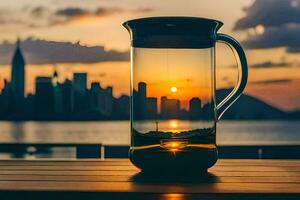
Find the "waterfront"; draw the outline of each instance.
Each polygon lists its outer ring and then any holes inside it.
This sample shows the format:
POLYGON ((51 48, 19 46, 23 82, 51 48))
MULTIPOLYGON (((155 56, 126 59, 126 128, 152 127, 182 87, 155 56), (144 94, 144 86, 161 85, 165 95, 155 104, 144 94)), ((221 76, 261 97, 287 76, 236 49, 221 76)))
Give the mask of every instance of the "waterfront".
MULTIPOLYGON (((130 126, 129 121, 100 121, 78 122, 38 122, 34 121, 22 122, 16 122, 0 121, 0 142, 4 143, 15 142, 42 142, 70 142, 93 143, 97 142, 108 145, 129 145, 130 141, 130 126)), ((300 121, 221 121, 217 127, 217 143, 220 145, 253 145, 288 144, 300 144, 300 121)), ((188 123, 192 125, 197 122, 178 120, 178 126, 186 126, 188 123)))

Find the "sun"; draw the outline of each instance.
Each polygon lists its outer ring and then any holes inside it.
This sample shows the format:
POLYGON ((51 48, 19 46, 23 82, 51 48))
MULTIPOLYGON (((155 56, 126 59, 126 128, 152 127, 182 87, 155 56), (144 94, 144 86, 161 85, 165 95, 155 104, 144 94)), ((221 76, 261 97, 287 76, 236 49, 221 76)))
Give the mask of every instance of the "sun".
POLYGON ((177 87, 174 86, 170 88, 171 92, 176 93, 177 91, 177 87))

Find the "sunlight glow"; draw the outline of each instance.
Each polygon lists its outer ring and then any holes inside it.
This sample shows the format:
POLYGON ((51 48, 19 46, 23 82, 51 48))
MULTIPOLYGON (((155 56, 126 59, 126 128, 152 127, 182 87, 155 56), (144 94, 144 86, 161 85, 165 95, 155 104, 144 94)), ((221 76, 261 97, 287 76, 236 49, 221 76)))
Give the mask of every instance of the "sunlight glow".
POLYGON ((177 91, 177 87, 174 86, 170 88, 171 92, 176 93, 177 91))
POLYGON ((178 121, 176 120, 171 120, 170 122, 170 126, 173 130, 174 129, 178 128, 178 121))
POLYGON ((295 8, 299 6, 299 2, 295 0, 293 0, 293 2, 292 0, 290 4, 291 6, 291 7, 295 8))
POLYGON ((166 194, 162 196, 164 196, 166 200, 181 200, 185 199, 185 196, 182 194, 177 194, 173 193, 175 194, 171 193, 173 194, 166 194))
POLYGON ((183 148, 185 148, 188 144, 189 143, 185 140, 165 140, 167 141, 162 141, 161 143, 161 147, 162 147, 170 151, 174 152, 178 151, 183 148))
POLYGON ((256 25, 255 30, 258 35, 262 35, 265 31, 265 27, 261 24, 257 25, 257 27, 256 25))

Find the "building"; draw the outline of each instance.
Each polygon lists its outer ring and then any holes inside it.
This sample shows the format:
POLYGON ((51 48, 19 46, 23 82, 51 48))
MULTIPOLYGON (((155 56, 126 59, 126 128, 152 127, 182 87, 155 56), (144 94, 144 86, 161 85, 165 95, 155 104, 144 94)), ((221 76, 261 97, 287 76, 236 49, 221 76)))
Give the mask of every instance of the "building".
POLYGON ((169 99, 165 96, 164 96, 162 97, 161 98, 161 117, 164 119, 170 119, 179 118, 180 110, 180 101, 177 99, 169 99))
POLYGON ((192 119, 200 119, 202 114, 202 107, 200 98, 194 97, 189 101, 189 117, 192 119))
POLYGON ((87 83, 87 73, 74 73, 73 76, 74 97, 74 111, 77 112, 82 112, 86 110, 87 108, 88 102, 86 101, 87 83))
POLYGON ((112 87, 109 87, 105 89, 102 88, 98 82, 94 82, 93 84, 92 82, 90 93, 90 110, 96 112, 100 113, 102 116, 107 117, 111 117, 113 109, 112 111, 112 108, 113 99, 112 92, 112 87))
POLYGON ((146 96, 147 90, 146 92, 147 88, 147 87, 146 83, 142 82, 139 82, 138 85, 138 103, 139 109, 138 109, 140 113, 140 119, 145 119, 147 116, 147 94, 146 96))
POLYGON ((74 106, 74 95, 73 84, 71 80, 66 79, 64 83, 61 85, 62 89, 62 104, 63 112, 65 115, 69 115, 73 112, 74 106))
POLYGON ((130 113, 130 97, 126 95, 122 95, 114 100, 113 109, 113 117, 117 119, 129 119, 130 113))
POLYGON ((89 106, 90 110, 94 112, 101 112, 101 105, 100 107, 101 101, 101 88, 99 83, 95 82, 94 81, 91 85, 91 88, 89 92, 89 97, 90 101, 89 106))
POLYGON ((82 95, 84 95, 86 93, 87 85, 87 73, 74 73, 73 76, 73 83, 74 91, 82 95))
POLYGON ((61 84, 57 82, 54 86, 54 112, 57 114, 59 114, 63 113, 63 93, 62 95, 63 91, 62 84, 61 84))
POLYGON ((9 114, 9 112, 12 112, 14 104, 13 103, 13 93, 11 85, 7 80, 4 80, 4 86, 2 90, 1 89, 1 93, 0 100, 1 98, 0 111, 1 111, 0 115, 5 114, 9 114))
POLYGON ((145 82, 139 82, 138 85, 138 91, 141 98, 146 99, 146 87, 147 87, 145 82))
POLYGON ((158 108, 157 105, 157 98, 153 97, 148 97, 147 100, 147 118, 150 119, 156 119, 157 117, 158 108))
POLYGON ((14 99, 15 109, 18 110, 22 109, 24 100, 25 82, 25 62, 20 46, 20 40, 18 40, 16 44, 16 48, 12 59, 11 81, 12 93, 13 91, 14 99))
POLYGON ((146 91, 147 87, 146 83, 142 82, 139 82, 138 84, 138 88, 137 92, 134 88, 133 93, 133 118, 136 120, 142 120, 147 118, 147 100, 146 91))
POLYGON ((54 109, 54 89, 52 83, 52 77, 37 77, 35 83, 35 92, 34 105, 35 113, 39 116, 43 115, 44 116, 48 116, 53 113, 54 109))
POLYGON ((104 90, 103 102, 102 106, 103 106, 102 112, 106 117, 110 117, 112 114, 113 110, 112 105, 113 107, 113 88, 110 86, 108 87, 104 90))

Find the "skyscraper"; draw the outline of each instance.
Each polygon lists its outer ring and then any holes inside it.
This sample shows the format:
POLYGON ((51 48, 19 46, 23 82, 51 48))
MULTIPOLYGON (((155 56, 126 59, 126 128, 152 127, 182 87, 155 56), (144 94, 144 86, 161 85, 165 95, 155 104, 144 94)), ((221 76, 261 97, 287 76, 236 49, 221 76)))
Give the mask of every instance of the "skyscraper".
POLYGON ((157 98, 153 97, 148 97, 147 100, 147 118, 150 119, 156 119, 157 117, 157 113, 158 109, 157 104, 157 98))
POLYGON ((74 73, 73 76, 73 84, 75 92, 78 92, 80 94, 85 94, 87 85, 87 73, 74 73))
POLYGON ((25 80, 25 62, 20 46, 20 40, 18 40, 16 44, 16 48, 14 53, 12 61, 11 80, 11 85, 14 97, 14 102, 17 109, 20 109, 22 106, 24 100, 25 80))
POLYGON ((177 99, 169 99, 165 96, 162 96, 161 99, 161 115, 163 119, 172 119, 177 118, 179 117, 180 107, 180 101, 177 99))
POLYGON ((36 80, 35 85, 36 83, 35 89, 36 87, 35 96, 35 100, 34 105, 35 109, 35 113, 39 115, 47 115, 51 114, 54 110, 54 92, 52 82, 52 77, 37 77, 36 80))
POLYGON ((110 86, 108 87, 104 90, 104 94, 103 101, 104 101, 103 106, 104 115, 109 116, 111 116, 113 109, 112 110, 113 94, 113 88, 110 86))
POLYGON ((140 95, 143 100, 146 99, 146 89, 147 87, 145 82, 139 82, 138 85, 138 91, 140 95))
POLYGON ((62 85, 62 100, 63 106, 62 106, 64 114, 69 115, 73 112, 74 106, 74 98, 73 82, 70 80, 66 79, 62 85))
POLYGON ((87 73, 74 73, 73 76, 74 97, 74 110, 77 112, 82 112, 87 109, 88 102, 86 101, 87 83, 87 73))
POLYGON ((90 94, 90 98, 91 102, 90 105, 90 109, 93 111, 99 112, 102 116, 107 117, 111 117, 112 111, 112 106, 113 98, 112 93, 113 91, 112 87, 108 87, 105 89, 102 88, 98 82, 93 82, 91 86, 90 94))
POLYGON ((138 85, 138 90, 135 97, 133 98, 136 98, 135 106, 134 110, 136 113, 135 119, 146 119, 147 115, 147 100, 146 93, 147 95, 146 89, 147 91, 147 87, 146 83, 142 82, 139 82, 138 85))
POLYGON ((202 114, 202 110, 201 99, 196 97, 193 97, 189 102, 189 110, 190 118, 193 119, 200 119, 202 114))

